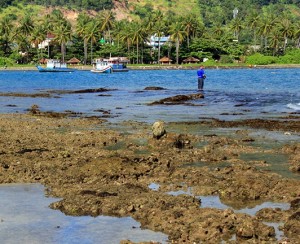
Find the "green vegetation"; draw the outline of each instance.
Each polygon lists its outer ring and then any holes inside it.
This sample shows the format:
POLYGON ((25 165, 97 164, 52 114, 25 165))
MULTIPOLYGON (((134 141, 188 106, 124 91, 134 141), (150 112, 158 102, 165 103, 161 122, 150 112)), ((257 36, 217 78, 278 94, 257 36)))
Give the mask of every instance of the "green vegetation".
POLYGON ((247 63, 255 65, 257 64, 258 65, 265 65, 272 64, 276 63, 276 58, 272 56, 265 56, 259 53, 252 55, 248 57, 247 58, 247 63))
POLYGON ((20 4, 29 5, 39 5, 47 7, 54 6, 68 6, 69 9, 84 9, 97 10, 110 9, 114 6, 111 0, 86 0, 82 1, 78 0, 30 0, 0 0, 0 7, 3 8, 10 6, 16 6, 20 4))
POLYGON ((0 57, 0 66, 4 67, 7 66, 13 66, 15 62, 14 61, 13 59, 2 57, 0 57))
POLYGON ((129 58, 132 64, 145 64, 158 63, 161 57, 167 56, 177 64, 181 64, 187 57, 193 57, 201 60, 208 59, 206 65, 241 65, 296 64, 300 62, 300 0, 248 0, 242 1, 222 0, 209 0, 205 1, 193 0, 160 0, 156 1, 144 0, 137 1, 123 0, 114 1, 118 11, 124 11, 128 16, 122 20, 112 11, 113 1, 107 0, 87 0, 83 1, 75 0, 54 0, 8 1, 0 0, 0 58, 0 65, 25 64, 35 64, 42 58, 55 58, 66 60, 75 57, 81 60, 83 64, 90 64, 95 57, 124 56, 129 58), (150 37, 155 35, 160 43, 162 37, 168 36, 169 40, 166 44, 154 49, 148 44, 150 37), (72 13, 79 13, 78 18, 69 18, 68 11, 72 13), (63 8, 58 6, 68 6, 63 8))

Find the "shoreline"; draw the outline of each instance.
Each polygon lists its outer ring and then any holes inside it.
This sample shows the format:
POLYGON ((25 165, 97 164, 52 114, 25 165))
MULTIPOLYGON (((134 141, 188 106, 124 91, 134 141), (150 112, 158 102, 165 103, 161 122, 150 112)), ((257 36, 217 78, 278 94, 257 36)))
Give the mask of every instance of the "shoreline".
MULTIPOLYGON (((300 64, 284 64, 280 65, 276 64, 272 65, 248 65, 235 66, 225 65, 205 66, 205 62, 203 65, 204 65, 206 69, 261 69, 281 69, 296 68, 300 68, 300 64)), ((167 70, 191 70, 200 68, 198 67, 200 66, 193 65, 189 66, 183 65, 148 65, 132 66, 128 65, 129 70, 167 70)), ((27 66, 23 67, 21 66, 17 67, 14 66, 10 67, 0 67, 0 71, 31 71, 33 70, 38 71, 36 67, 34 66, 27 66)), ((90 71, 93 67, 88 65, 88 66, 79 65, 77 66, 69 66, 69 68, 73 68, 79 71, 90 71)))

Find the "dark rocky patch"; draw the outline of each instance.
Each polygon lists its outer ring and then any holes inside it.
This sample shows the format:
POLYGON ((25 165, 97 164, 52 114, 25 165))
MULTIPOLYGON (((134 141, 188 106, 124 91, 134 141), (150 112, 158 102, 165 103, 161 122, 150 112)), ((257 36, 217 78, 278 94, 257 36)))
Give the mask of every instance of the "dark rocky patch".
POLYGON ((27 93, 29 94, 25 93, 0 93, 0 96, 6 96, 21 97, 30 97, 34 98, 39 97, 45 98, 49 98, 52 96, 48 93, 27 93))
POLYGON ((165 98, 158 101, 153 102, 148 105, 173 105, 184 104, 188 101, 192 100, 196 100, 204 98, 204 95, 200 93, 198 94, 182 95, 178 95, 170 97, 165 98))
POLYGON ((145 87, 144 90, 166 90, 166 89, 162 87, 151 86, 149 87, 145 87))

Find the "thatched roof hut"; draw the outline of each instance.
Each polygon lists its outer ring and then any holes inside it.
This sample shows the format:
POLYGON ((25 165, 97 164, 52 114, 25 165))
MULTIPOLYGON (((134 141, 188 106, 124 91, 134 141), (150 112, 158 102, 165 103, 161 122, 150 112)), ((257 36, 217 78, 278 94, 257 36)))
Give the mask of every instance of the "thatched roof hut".
POLYGON ((76 64, 79 64, 80 62, 81 61, 74 57, 72 58, 68 61, 66 62, 69 64, 74 64, 72 65, 76 64))
POLYGON ((159 62, 161 64, 171 64, 173 60, 171 60, 171 59, 167 57, 164 57, 160 59, 159 62))
POLYGON ((184 58, 183 63, 189 63, 187 64, 194 63, 198 63, 200 60, 196 58, 192 57, 189 57, 185 59, 184 58))

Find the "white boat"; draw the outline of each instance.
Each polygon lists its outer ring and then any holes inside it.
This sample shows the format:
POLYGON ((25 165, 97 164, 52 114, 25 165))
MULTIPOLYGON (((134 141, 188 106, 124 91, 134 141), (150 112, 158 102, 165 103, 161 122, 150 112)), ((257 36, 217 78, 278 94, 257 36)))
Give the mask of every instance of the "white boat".
POLYGON ((39 65, 36 66, 39 72, 72 72, 76 70, 77 69, 69 68, 68 68, 66 63, 56 59, 48 59, 47 62, 46 67, 43 67, 39 65))
POLYGON ((111 73, 113 72, 111 64, 106 61, 102 59, 97 59, 94 61, 93 68, 91 71, 91 72, 98 73, 111 73))

